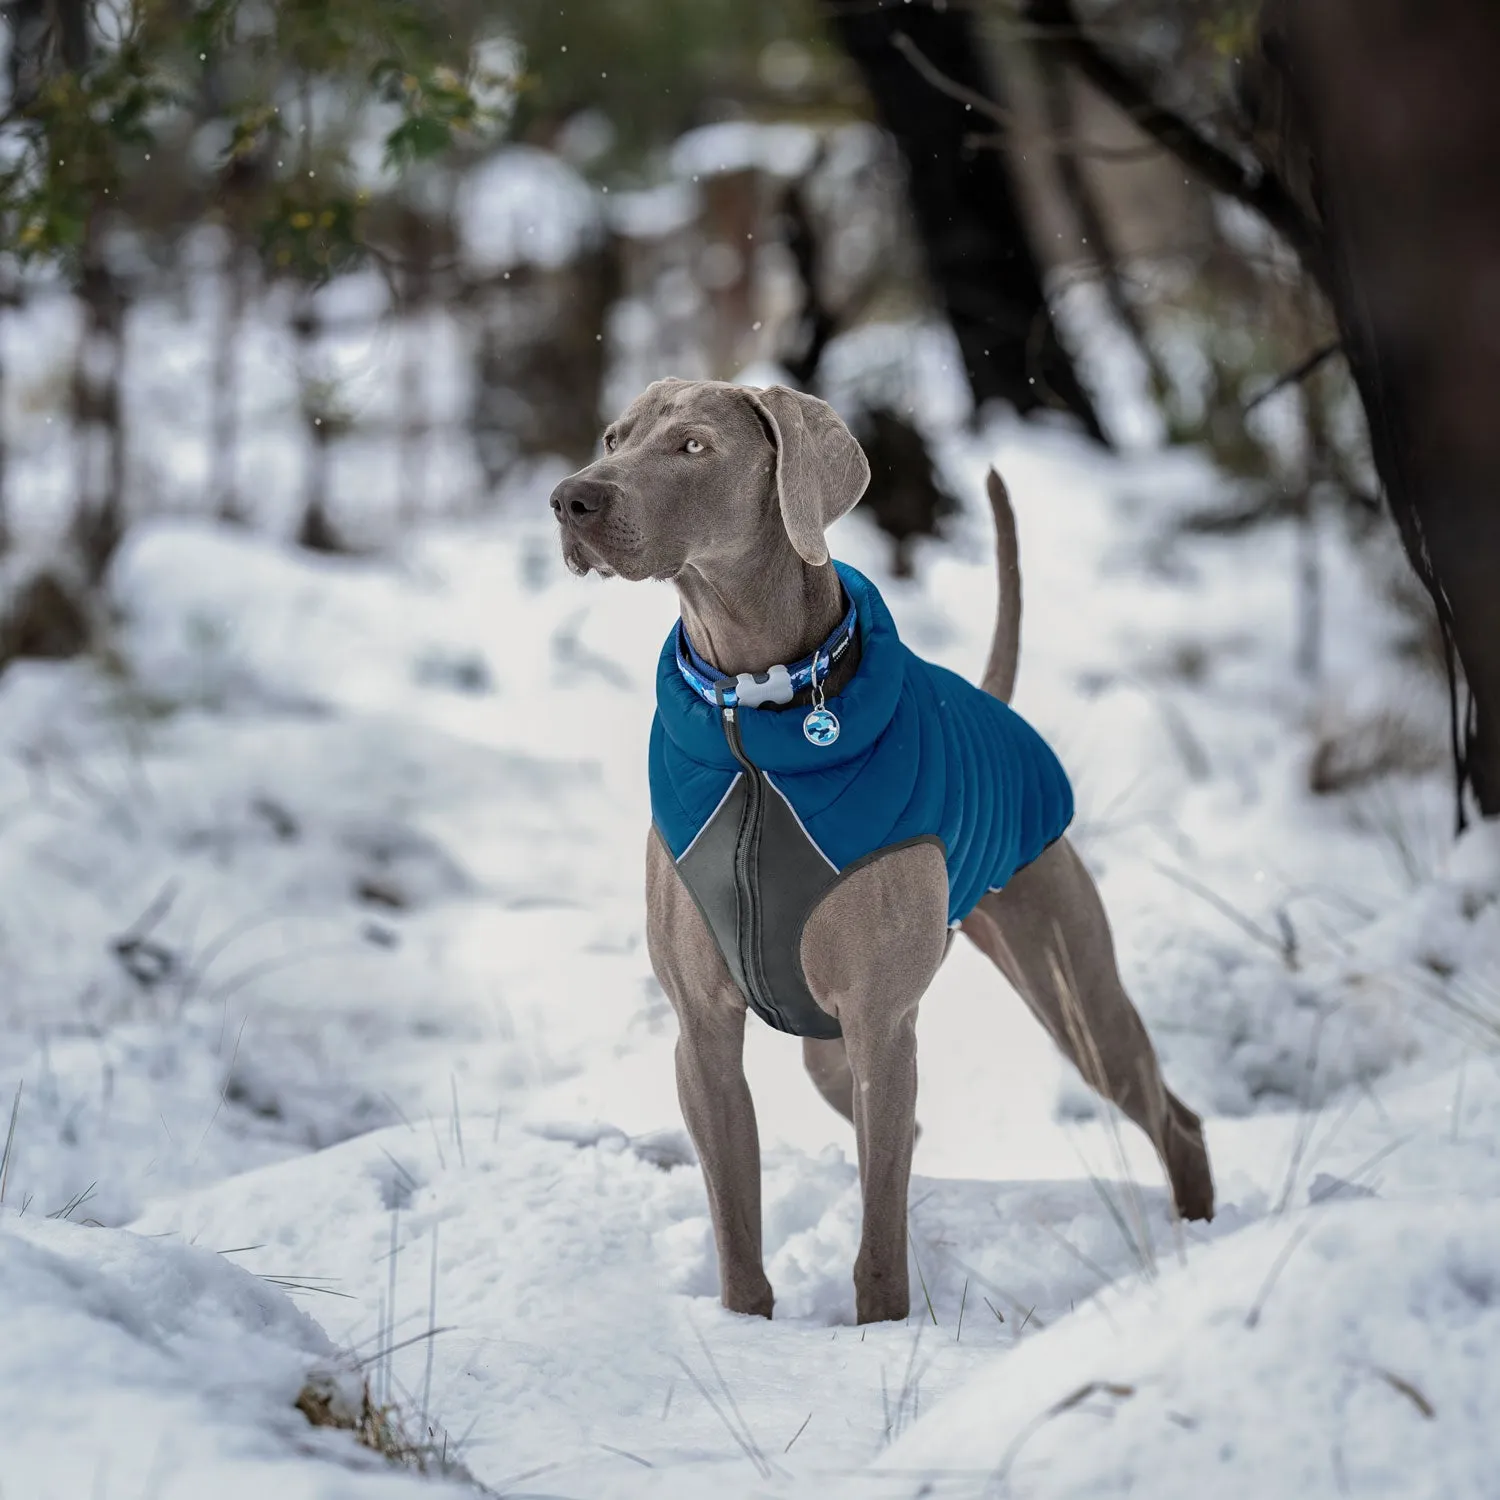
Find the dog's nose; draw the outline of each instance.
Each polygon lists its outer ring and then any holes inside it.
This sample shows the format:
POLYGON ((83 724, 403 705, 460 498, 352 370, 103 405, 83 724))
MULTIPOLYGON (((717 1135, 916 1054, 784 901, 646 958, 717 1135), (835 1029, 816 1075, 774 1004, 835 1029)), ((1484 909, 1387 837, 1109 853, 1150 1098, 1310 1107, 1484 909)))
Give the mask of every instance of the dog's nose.
POLYGON ((549 504, 560 523, 585 524, 605 509, 611 498, 611 487, 603 481, 576 475, 560 481, 552 493, 549 504))

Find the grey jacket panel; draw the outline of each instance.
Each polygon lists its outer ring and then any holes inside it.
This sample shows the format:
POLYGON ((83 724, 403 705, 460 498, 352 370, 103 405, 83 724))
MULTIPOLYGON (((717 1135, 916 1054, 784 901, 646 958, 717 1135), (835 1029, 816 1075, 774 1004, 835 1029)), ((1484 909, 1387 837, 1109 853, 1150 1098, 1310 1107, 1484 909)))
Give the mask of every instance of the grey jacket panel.
POLYGON ((677 862, 678 871, 709 926, 732 975, 751 1008, 771 1027, 800 1036, 832 1040, 842 1034, 838 1021, 822 1010, 809 990, 801 964, 801 936, 807 917, 840 876, 811 840, 783 797, 763 778, 759 795, 752 800, 749 776, 741 775, 695 841, 677 862))

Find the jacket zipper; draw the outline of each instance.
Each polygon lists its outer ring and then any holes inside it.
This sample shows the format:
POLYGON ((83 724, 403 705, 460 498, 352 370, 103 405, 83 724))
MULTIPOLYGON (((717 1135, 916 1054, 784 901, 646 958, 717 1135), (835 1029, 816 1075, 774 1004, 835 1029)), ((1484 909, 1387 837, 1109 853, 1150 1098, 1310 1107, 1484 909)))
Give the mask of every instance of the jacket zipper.
POLYGON ((757 1009, 777 1017, 785 1030, 785 1019, 772 1001, 761 964, 761 913, 753 878, 762 833, 765 790, 765 775, 745 754, 736 708, 723 706, 721 714, 728 747, 746 775, 747 793, 735 850, 734 876, 739 919, 737 924, 740 965, 750 992, 749 998, 757 1009))

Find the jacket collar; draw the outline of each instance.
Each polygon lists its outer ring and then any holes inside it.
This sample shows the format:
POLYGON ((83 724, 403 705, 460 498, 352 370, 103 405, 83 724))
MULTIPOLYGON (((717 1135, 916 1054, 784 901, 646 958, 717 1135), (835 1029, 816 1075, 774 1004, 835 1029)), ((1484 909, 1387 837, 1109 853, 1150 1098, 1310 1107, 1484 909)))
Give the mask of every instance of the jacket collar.
MULTIPOLYGON (((876 586, 846 563, 833 563, 851 603, 861 653, 858 668, 841 693, 826 700, 839 718, 841 733, 834 746, 812 746, 803 735, 799 714, 765 711, 740 714, 739 727, 746 756, 762 770, 787 774, 825 770, 868 752, 893 719, 903 685, 907 652, 876 586)), ((657 678, 657 715, 674 749, 699 764, 732 771, 740 768, 727 744, 719 710, 692 688, 678 665, 679 628, 674 626, 660 654, 657 678)), ((823 656, 827 643, 816 654, 823 656)))
POLYGON ((847 610, 833 632, 811 653, 791 665, 774 665, 762 674, 743 673, 733 677, 719 671, 698 654, 689 641, 683 621, 678 620, 675 656, 678 670, 690 689, 711 706, 756 708, 766 704, 789 705, 800 691, 826 681, 833 665, 842 658, 857 634, 857 608, 845 589, 847 610))

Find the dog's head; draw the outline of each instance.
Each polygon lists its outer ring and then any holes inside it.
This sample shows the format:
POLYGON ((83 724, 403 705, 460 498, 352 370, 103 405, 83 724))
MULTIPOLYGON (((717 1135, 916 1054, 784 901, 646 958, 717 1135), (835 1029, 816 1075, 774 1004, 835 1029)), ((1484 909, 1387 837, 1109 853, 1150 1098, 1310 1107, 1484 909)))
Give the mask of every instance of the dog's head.
POLYGON ((686 566, 732 566, 764 555, 765 546, 788 546, 810 565, 828 563, 824 529, 856 504, 870 478, 865 456, 847 427, 826 403, 780 385, 758 390, 722 382, 667 379, 652 383, 605 432, 602 456, 555 487, 550 504, 560 524, 564 559, 573 572, 673 580, 686 566))

